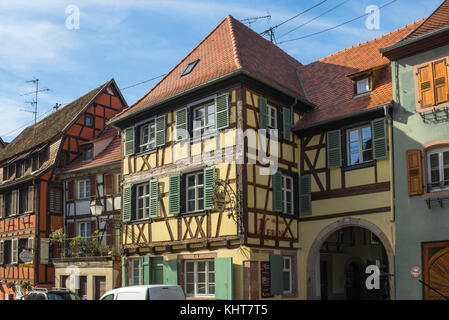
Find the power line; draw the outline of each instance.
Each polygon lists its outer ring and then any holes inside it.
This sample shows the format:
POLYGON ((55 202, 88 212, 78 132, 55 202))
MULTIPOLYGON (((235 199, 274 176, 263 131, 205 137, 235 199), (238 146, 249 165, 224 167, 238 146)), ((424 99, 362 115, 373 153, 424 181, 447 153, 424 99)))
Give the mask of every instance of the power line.
POLYGON ((44 113, 36 117, 36 120, 31 121, 9 132, 3 134, 0 136, 9 136, 10 134, 15 132, 28 126, 33 123, 38 119, 42 118, 45 115, 51 112, 54 108, 53 106, 52 108, 48 110, 44 113))
MULTIPOLYGON (((278 45, 286 43, 311 37, 337 28, 362 18, 371 14, 371 11, 360 16, 342 23, 340 24, 326 29, 313 33, 297 38, 292 39, 283 41, 278 43, 278 45)), ((397 1, 399 0, 393 0, 379 7, 379 10, 397 1)))
POLYGON ((317 16, 316 17, 309 20, 300 25, 285 33, 278 37, 278 39, 281 38, 286 35, 291 33, 291 32, 295 31, 300 28, 323 16, 328 13, 336 9, 346 3, 350 1, 351 0, 346 0, 341 3, 328 10, 317 16))
POLYGON ((273 42, 274 36, 274 29, 294 19, 303 14, 328 1, 329 0, 324 0, 305 10, 286 20, 260 33, 260 35, 263 35, 270 34, 271 41, 273 42))
POLYGON ((143 81, 129 86, 128 87, 120 88, 121 91, 137 86, 143 84, 160 78, 166 75, 167 74, 162 74, 162 75, 146 80, 143 81))

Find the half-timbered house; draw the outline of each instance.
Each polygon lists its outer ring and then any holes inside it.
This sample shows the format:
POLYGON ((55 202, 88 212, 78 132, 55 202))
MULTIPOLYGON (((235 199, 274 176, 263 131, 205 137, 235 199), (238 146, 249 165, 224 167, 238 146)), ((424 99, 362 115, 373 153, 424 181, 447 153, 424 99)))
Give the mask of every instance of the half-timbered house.
POLYGON ((63 186, 64 238, 60 241, 53 263, 55 267, 55 286, 69 288, 78 294, 82 299, 97 300, 107 291, 120 286, 121 282, 120 273, 120 236, 121 216, 121 138, 115 128, 107 128, 98 137, 91 141, 82 143, 80 147, 82 152, 73 162, 58 170, 57 177, 63 186))
POLYGON ((0 194, 0 298, 4 298, 6 293, 12 298, 23 282, 32 286, 53 286, 55 273, 51 259, 53 255, 49 243, 49 235, 55 230, 63 226, 62 184, 55 179, 55 169, 68 163, 81 153, 81 145, 99 135, 103 130, 108 120, 127 105, 113 79, 107 82, 49 115, 35 124, 28 127, 0 152, 1 179, 0 194))
POLYGON ((301 178, 300 250, 298 258, 301 265, 299 279, 301 299, 383 299, 394 298, 394 247, 395 241, 393 192, 392 127, 391 109, 392 93, 390 61, 379 53, 379 49, 394 43, 412 31, 418 24, 414 23, 382 36, 343 50, 305 66, 299 68, 299 75, 303 81, 305 93, 318 107, 305 113, 292 129, 300 140, 299 171, 301 178), (368 290, 365 284, 367 266, 371 275, 377 267, 380 274, 380 289, 368 290))
POLYGON ((123 143, 123 227, 122 238, 123 252, 122 269, 123 285, 159 283, 174 283, 182 285, 188 298, 243 299, 280 298, 298 298, 298 276, 297 252, 299 248, 299 139, 291 134, 292 123, 298 121, 300 113, 315 107, 304 95, 297 71, 301 64, 283 51, 232 17, 228 16, 154 87, 131 107, 114 118, 111 123, 122 131, 123 143))

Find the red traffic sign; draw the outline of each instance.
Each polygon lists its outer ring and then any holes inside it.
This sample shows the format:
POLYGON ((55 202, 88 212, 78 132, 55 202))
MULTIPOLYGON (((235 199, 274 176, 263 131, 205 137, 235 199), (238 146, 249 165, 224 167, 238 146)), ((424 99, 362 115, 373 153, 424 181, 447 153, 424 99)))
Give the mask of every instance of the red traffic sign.
POLYGON ((410 273, 413 276, 411 277, 418 278, 421 274, 421 269, 419 267, 415 266, 411 268, 410 273))

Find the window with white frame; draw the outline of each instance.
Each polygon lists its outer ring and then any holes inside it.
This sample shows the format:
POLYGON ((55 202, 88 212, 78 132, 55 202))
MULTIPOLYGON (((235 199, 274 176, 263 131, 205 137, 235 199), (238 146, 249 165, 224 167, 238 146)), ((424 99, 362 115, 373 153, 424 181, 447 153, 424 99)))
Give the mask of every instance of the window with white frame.
POLYGON ((143 281, 142 280, 142 262, 141 258, 136 258, 134 259, 129 259, 129 277, 128 281, 129 281, 128 285, 130 286, 135 285, 141 285, 143 281))
POLYGON ((283 293, 292 293, 292 259, 293 258, 284 256, 283 259, 283 293))
POLYGON ((196 138, 203 137, 201 136, 211 134, 216 131, 215 124, 215 102, 210 102, 212 103, 197 107, 193 109, 193 137, 196 138))
POLYGON ((201 172, 187 175, 186 178, 186 212, 191 213, 191 212, 202 211, 204 208, 204 176, 202 170, 201 172))
POLYGON ((214 260, 212 259, 205 260, 185 261, 185 277, 184 281, 185 285, 185 292, 187 296, 192 297, 215 297, 215 279, 214 260))
POLYGON ((370 85, 370 81, 369 78, 367 78, 357 81, 356 82, 356 94, 362 94, 371 91, 370 85))
POLYGON ((137 202, 136 207, 136 213, 135 220, 139 220, 141 219, 148 218, 149 216, 149 204, 150 200, 149 193, 149 185, 150 184, 147 183, 136 186, 136 198, 137 202))
POLYGON ((155 149, 156 145, 155 134, 155 122, 153 121, 140 127, 140 143, 139 148, 141 152, 143 152, 149 150, 155 149))
POLYGON ((371 124, 347 130, 347 165, 353 165, 368 162, 373 160, 373 154, 372 131, 371 124))
POLYGON ((91 235, 91 223, 90 221, 88 222, 80 222, 78 225, 78 235, 82 237, 86 240, 88 240, 91 235))
POLYGON ((277 108, 273 106, 269 105, 268 106, 268 127, 274 129, 278 128, 277 127, 277 108))
POLYGON ((90 197, 90 181, 88 180, 84 180, 82 181, 78 181, 78 199, 85 199, 90 197))
POLYGON ((83 152, 83 161, 87 161, 92 160, 93 156, 93 148, 91 147, 92 148, 85 149, 83 152))
POLYGON ((431 191, 449 188, 449 148, 442 149, 438 149, 428 152, 428 180, 429 186, 431 191))
POLYGON ((282 212, 285 214, 293 214, 293 179, 292 177, 283 175, 282 178, 282 212))

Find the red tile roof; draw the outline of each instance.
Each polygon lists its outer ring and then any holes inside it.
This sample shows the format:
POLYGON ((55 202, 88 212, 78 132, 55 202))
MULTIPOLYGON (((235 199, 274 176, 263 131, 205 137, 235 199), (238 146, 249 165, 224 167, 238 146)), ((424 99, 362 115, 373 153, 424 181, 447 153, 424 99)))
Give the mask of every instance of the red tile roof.
POLYGON ((296 72, 301 63, 267 40, 234 18, 229 15, 157 84, 144 96, 129 108, 114 118, 116 119, 129 114, 137 110, 178 94, 202 84, 229 74, 238 70, 248 71, 251 75, 276 84, 302 99, 305 100, 299 79, 296 72), (180 77, 187 65, 199 58, 199 61, 190 74, 180 77))
POLYGON ((449 0, 445 0, 426 20, 408 35, 402 40, 405 40, 415 38, 422 35, 427 33, 444 27, 449 25, 449 0))
POLYGON ((300 67, 299 71, 307 97, 318 107, 305 115, 295 126, 298 127, 318 121, 326 120, 352 112, 366 109, 391 102, 392 98, 391 73, 388 59, 380 54, 379 50, 396 42, 412 31, 422 20, 411 24, 379 37, 343 50, 305 66, 300 67), (348 75, 387 65, 387 70, 379 73, 379 77, 370 95, 353 99, 353 82, 348 75))
POLYGON ((118 132, 115 128, 110 127, 103 132, 100 136, 93 140, 89 142, 94 144, 95 149, 95 143, 101 140, 108 138, 112 138, 111 142, 107 145, 103 151, 102 151, 90 161, 83 161, 82 156, 79 157, 62 169, 59 173, 65 173, 74 172, 87 169, 95 168, 101 166, 118 162, 120 162, 122 158, 121 155, 121 138, 118 132))

